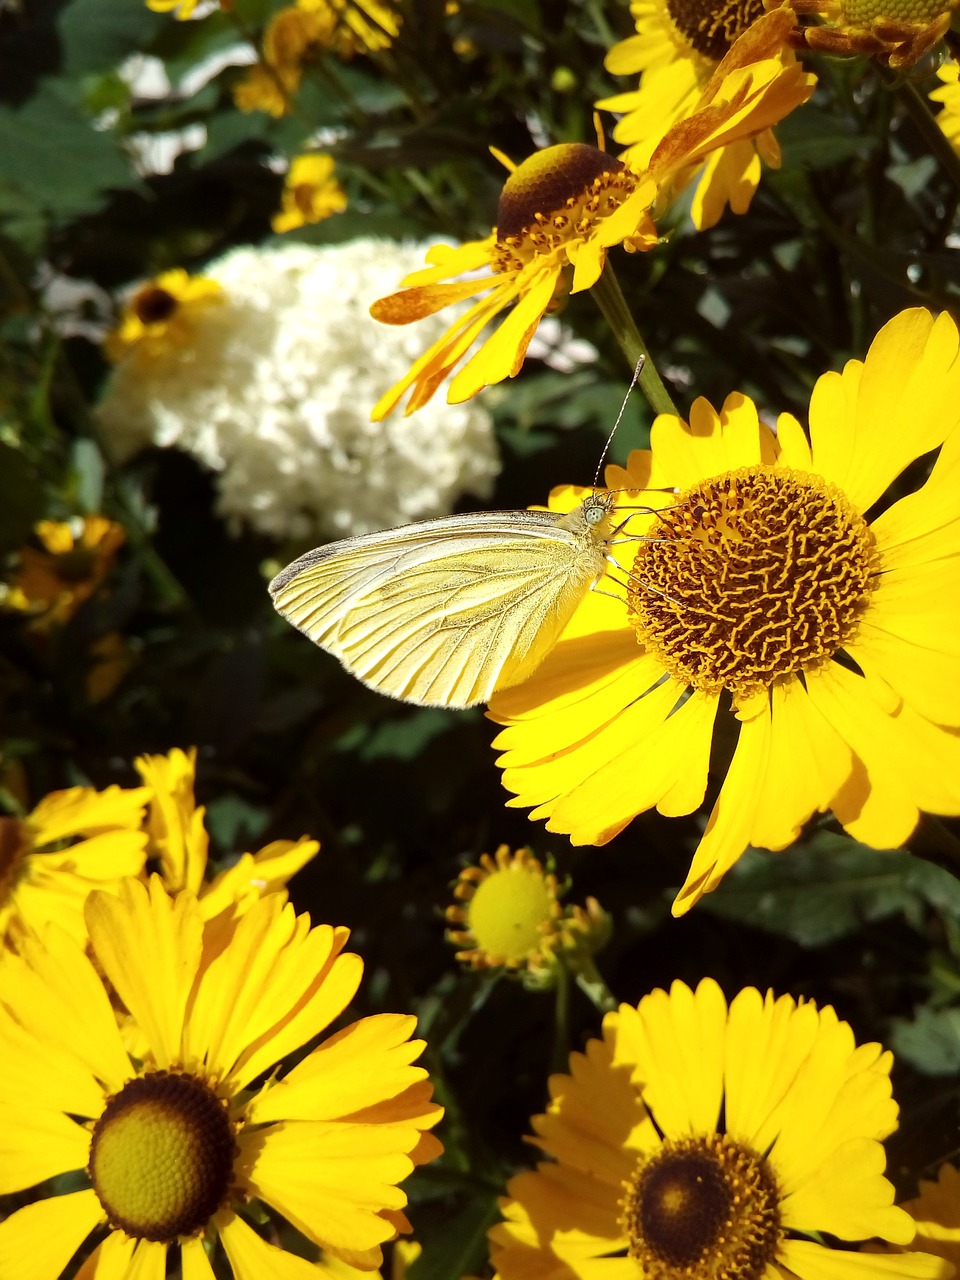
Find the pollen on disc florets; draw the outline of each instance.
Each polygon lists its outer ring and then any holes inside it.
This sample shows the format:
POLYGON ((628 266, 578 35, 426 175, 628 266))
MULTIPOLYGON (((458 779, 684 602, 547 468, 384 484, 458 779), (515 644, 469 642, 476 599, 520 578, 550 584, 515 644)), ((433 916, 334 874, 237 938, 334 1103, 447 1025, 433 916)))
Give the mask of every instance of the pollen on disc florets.
POLYGON ((696 53, 714 63, 719 63, 739 36, 751 26, 765 11, 763 0, 666 0, 666 9, 676 31, 696 53))
POLYGON ((774 1174, 764 1158, 722 1134, 671 1140, 642 1160, 631 1180, 626 1184, 619 1223, 629 1242, 628 1254, 637 1260, 645 1280, 675 1280, 681 1275, 688 1280, 758 1280, 774 1260, 781 1236, 780 1197, 774 1174))
POLYGON ((704 480, 679 496, 675 504, 661 512, 635 555, 628 591, 628 612, 639 642, 657 655, 671 675, 710 695, 729 689, 737 705, 789 674, 813 669, 834 656, 854 635, 877 577, 875 542, 866 522, 841 491, 816 475, 770 467, 747 467, 704 480))
POLYGON ((225 1104, 203 1080, 193 1074, 161 1071, 132 1080, 109 1101, 93 1131, 88 1172, 95 1191, 111 1226, 134 1238, 166 1243, 200 1231, 229 1195, 236 1149, 233 1125, 225 1104))
POLYGON ((587 239, 596 224, 616 210, 637 188, 637 178, 619 159, 587 144, 574 143, 551 146, 535 153, 510 174, 502 190, 498 210, 495 264, 498 271, 519 270, 537 256, 551 253, 574 241, 587 239))

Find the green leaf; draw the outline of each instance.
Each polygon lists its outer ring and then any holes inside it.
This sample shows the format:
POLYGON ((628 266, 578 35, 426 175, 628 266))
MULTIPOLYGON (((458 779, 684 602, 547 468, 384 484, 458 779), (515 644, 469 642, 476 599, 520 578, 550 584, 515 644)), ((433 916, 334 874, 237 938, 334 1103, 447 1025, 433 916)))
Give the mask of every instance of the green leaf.
POLYGON ((170 15, 158 14, 148 9, 144 0, 73 0, 63 11, 59 24, 64 72, 68 77, 112 70, 127 57, 145 48, 171 19, 170 15))
POLYGON ((424 1240, 422 1253, 408 1270, 408 1280, 458 1280, 465 1275, 479 1274, 487 1257, 487 1229, 499 1218, 495 1197, 478 1195, 471 1198, 464 1209, 453 1218, 429 1233, 424 1240))
POLYGON ((0 205, 0 215, 19 214, 27 202, 61 222, 98 210, 105 201, 107 191, 118 188, 141 188, 142 184, 108 132, 97 131, 83 113, 74 89, 58 80, 43 80, 36 94, 19 109, 0 108, 0 166, 8 199, 0 205))
POLYGON ((822 833, 810 842, 773 855, 748 850, 714 893, 704 899, 700 908, 718 916, 761 928, 808 946, 821 946, 852 932, 866 922, 874 922, 902 913, 917 928, 929 906, 951 916, 960 915, 960 883, 944 869, 902 851, 877 851, 840 836, 822 833))
POLYGON ((953 1008, 934 1011, 920 1006, 913 1021, 898 1018, 894 1021, 890 1041, 895 1054, 906 1059, 917 1069, 927 1075, 953 1075, 960 1072, 960 1009, 953 1008))
POLYGON ((44 495, 35 471, 21 451, 7 444, 0 443, 0 546, 13 547, 20 545, 26 540, 35 522, 44 516, 44 495))

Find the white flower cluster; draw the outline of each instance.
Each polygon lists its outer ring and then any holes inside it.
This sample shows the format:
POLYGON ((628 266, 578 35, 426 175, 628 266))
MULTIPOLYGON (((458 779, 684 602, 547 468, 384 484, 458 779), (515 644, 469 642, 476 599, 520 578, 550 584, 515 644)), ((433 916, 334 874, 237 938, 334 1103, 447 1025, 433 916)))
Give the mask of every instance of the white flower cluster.
POLYGON ((149 443, 181 448, 218 473, 218 510, 235 529, 241 521, 276 538, 342 537, 448 513, 462 492, 487 498, 500 467, 490 416, 477 401, 450 407, 438 398, 407 419, 396 412, 382 424, 368 420, 373 405, 448 325, 450 316, 431 318, 409 327, 382 326, 367 313, 372 301, 398 287, 400 278, 423 265, 424 247, 366 238, 331 246, 290 245, 235 250, 202 271, 223 286, 224 301, 199 313, 193 343, 150 363, 128 358, 115 369, 97 412, 108 447, 121 461, 149 443))

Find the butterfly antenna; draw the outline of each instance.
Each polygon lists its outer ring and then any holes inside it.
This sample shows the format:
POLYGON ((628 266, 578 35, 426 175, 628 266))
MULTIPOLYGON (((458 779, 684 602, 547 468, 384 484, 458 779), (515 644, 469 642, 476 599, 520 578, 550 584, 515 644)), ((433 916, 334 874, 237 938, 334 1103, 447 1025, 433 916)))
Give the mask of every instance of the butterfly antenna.
POLYGON ((593 483, 594 491, 598 488, 599 476, 610 447, 621 421, 631 394, 636 386, 645 363, 646 355, 642 353, 636 364, 631 381, 624 397, 612 429, 605 443, 598 462, 593 483))

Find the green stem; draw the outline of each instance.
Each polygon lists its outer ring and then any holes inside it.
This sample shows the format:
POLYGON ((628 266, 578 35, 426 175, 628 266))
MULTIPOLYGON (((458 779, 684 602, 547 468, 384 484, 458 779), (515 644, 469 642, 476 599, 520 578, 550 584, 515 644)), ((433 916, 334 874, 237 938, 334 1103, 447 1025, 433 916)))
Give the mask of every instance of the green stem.
POLYGON ((579 960, 577 965, 576 980, 578 986, 600 1013, 604 1014, 613 1010, 617 1007, 617 1002, 591 957, 587 956, 579 960))
POLYGON ((570 991, 569 972, 562 962, 557 965, 557 975, 555 989, 555 1016, 550 1068, 552 1072, 561 1072, 567 1070, 569 1054, 569 997, 570 991))
POLYGON ((903 78, 891 69, 877 66, 878 73, 887 87, 898 92, 900 99, 927 146, 955 187, 960 191, 960 158, 941 129, 929 107, 927 99, 919 92, 913 81, 903 78))
POLYGON ((681 416, 661 379, 630 311, 612 267, 608 260, 603 271, 591 292, 623 352, 632 372, 643 355, 644 364, 638 380, 640 388, 654 412, 681 416))

